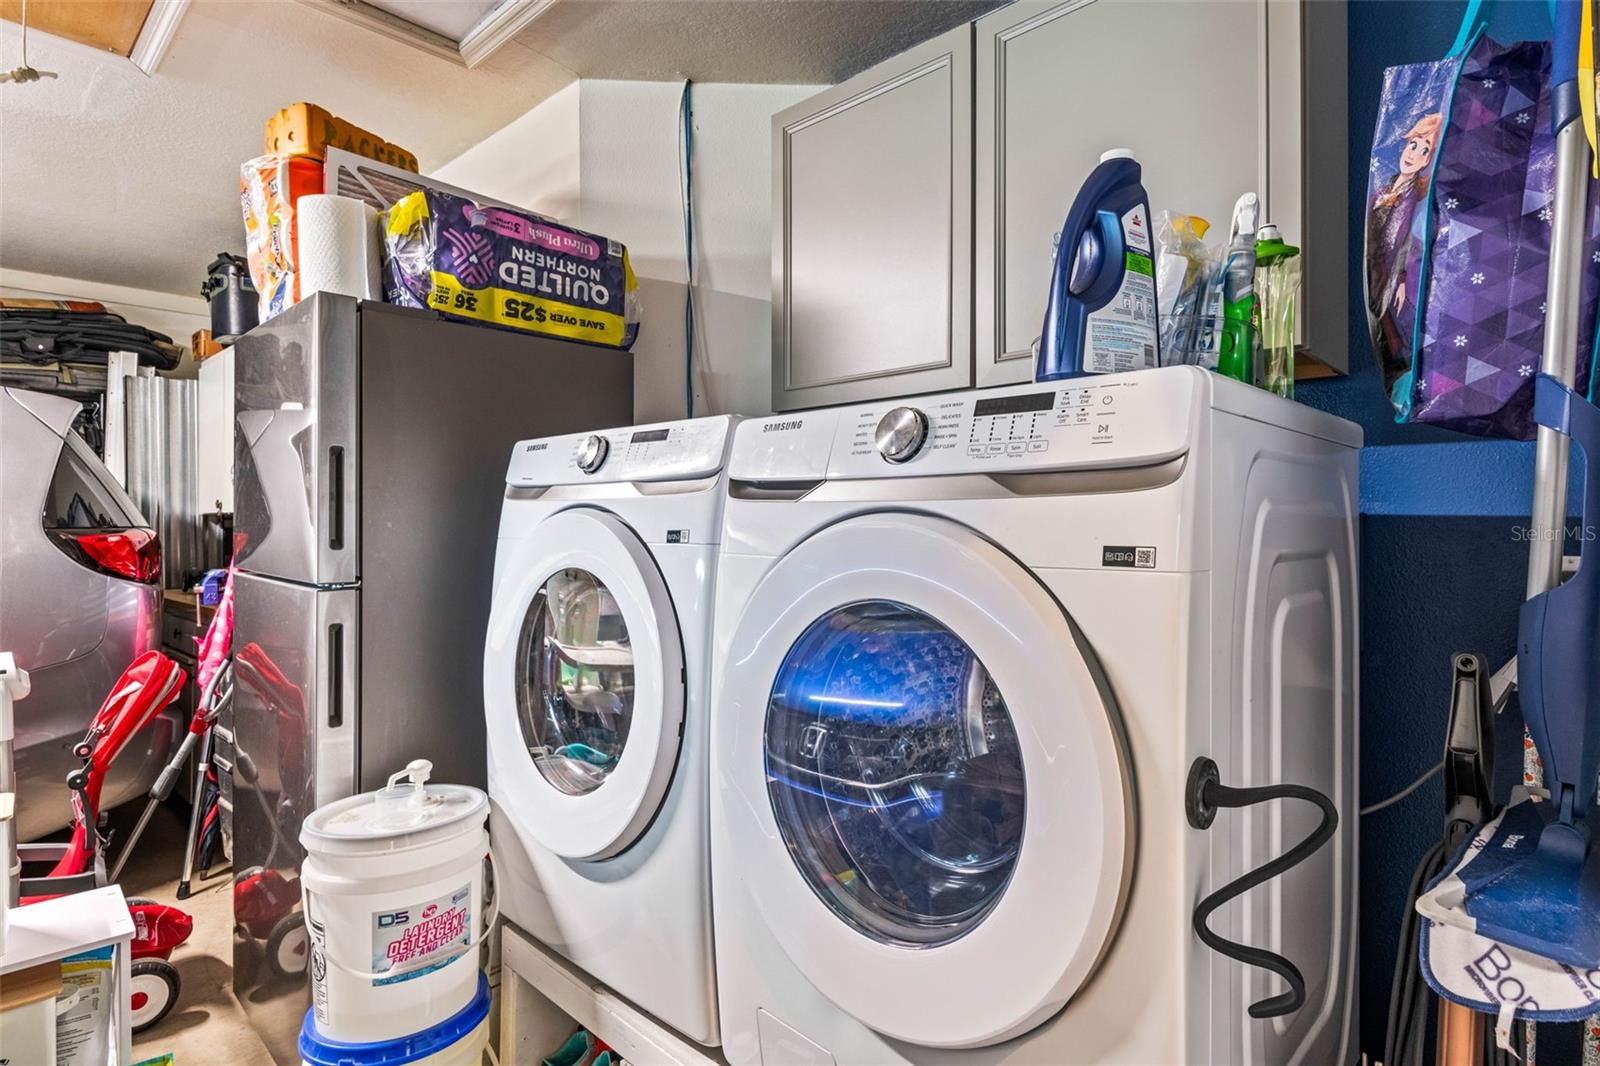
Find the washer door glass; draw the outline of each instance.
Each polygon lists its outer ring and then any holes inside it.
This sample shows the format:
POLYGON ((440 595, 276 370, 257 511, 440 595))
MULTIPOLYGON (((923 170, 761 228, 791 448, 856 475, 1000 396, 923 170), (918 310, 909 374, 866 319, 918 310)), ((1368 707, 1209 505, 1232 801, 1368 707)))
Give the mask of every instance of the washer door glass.
POLYGON ((810 624, 783 661, 772 688, 766 717, 765 762, 769 797, 788 850, 813 892, 843 921, 881 942, 918 948, 950 943, 978 925, 1001 898, 1017 862, 1024 821, 1024 774, 1016 733, 1004 699, 986 667, 960 637, 931 616, 902 603, 878 599, 837 608, 810 624))
POLYGON ((623 757, 634 709, 634 659, 627 626, 614 596, 604 583, 586 570, 569 568, 555 571, 533 597, 519 638, 517 694, 519 724, 529 753, 543 778, 568 795, 586 795, 602 786, 623 757))

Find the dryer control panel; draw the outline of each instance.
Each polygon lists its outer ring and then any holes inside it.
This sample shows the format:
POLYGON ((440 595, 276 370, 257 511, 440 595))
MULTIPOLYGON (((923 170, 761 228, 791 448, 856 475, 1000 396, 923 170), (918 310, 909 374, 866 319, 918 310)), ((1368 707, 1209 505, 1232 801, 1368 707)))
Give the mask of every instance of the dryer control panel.
POLYGON ((689 480, 713 476, 723 468, 735 419, 728 415, 612 429, 518 442, 513 452, 506 483, 517 488, 574 484, 689 480))

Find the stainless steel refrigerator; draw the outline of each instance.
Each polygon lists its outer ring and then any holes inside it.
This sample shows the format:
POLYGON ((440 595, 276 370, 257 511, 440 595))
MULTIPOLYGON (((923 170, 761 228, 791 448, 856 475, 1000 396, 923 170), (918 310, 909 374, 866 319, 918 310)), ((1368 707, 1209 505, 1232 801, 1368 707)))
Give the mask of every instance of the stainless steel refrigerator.
POLYGON ((301 821, 319 805, 376 786, 415 757, 432 759, 435 780, 483 786, 487 766, 480 678, 504 475, 517 440, 626 423, 632 418, 632 359, 627 353, 445 321, 431 313, 319 293, 240 338, 235 347, 235 693, 221 761, 232 777, 236 994, 278 1060, 298 1063, 293 1041, 307 1007, 306 948, 298 882, 301 821))

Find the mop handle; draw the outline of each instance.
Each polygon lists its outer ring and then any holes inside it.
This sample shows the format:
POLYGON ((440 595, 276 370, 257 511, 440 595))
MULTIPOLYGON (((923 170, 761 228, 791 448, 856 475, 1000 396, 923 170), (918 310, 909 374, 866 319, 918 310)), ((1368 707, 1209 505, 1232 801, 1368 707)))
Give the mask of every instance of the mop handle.
POLYGON ((1578 82, 1580 39, 1582 20, 1582 4, 1588 0, 1553 0, 1552 15, 1554 22, 1554 50, 1552 56, 1552 132, 1559 134, 1563 128, 1582 119, 1578 82))
MULTIPOLYGON (((1590 167, 1589 148, 1582 127, 1577 69, 1582 0, 1552 0, 1555 29, 1552 62, 1552 129, 1558 143, 1552 212, 1545 327, 1540 371, 1570 389, 1577 381, 1584 225, 1590 167)), ((1537 437, 1531 543, 1526 598, 1532 598, 1560 585, 1571 438, 1556 429, 1540 426, 1537 437)))
MULTIPOLYGON (((1577 71, 1583 0, 1551 0, 1555 32, 1552 59, 1552 125, 1557 147, 1547 280, 1546 316, 1540 372, 1570 390, 1577 381, 1584 220, 1591 163, 1589 146, 1583 130, 1577 71)), ((1529 562, 1525 598, 1531 600, 1561 585, 1571 445, 1570 435, 1542 424, 1537 429, 1529 562)), ((1531 757, 1526 768, 1535 783, 1542 784, 1542 771, 1531 757)))

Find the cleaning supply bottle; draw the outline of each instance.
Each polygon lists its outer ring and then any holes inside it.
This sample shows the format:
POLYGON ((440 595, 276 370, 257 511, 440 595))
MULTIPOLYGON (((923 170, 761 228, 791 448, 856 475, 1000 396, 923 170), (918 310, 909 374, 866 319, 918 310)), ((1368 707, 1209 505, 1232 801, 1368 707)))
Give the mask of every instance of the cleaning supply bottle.
POLYGON ((1301 280, 1301 261, 1299 248, 1284 241, 1278 227, 1267 222, 1258 229, 1255 245, 1255 281, 1262 365, 1257 376, 1262 386, 1277 395, 1290 399, 1294 396, 1295 306, 1301 280))
POLYGON ((1159 366, 1159 338, 1150 211, 1140 166, 1127 148, 1106 151, 1079 191, 1066 219, 1055 254, 1043 327, 1036 359, 1035 380, 1044 381, 1089 374, 1135 370, 1159 366))
POLYGON ((1197 362, 1200 318, 1210 278, 1215 268, 1203 238, 1211 225, 1205 218, 1189 215, 1176 215, 1164 210, 1156 221, 1156 286, 1158 297, 1159 348, 1162 365, 1182 365, 1197 362))
POLYGON ((1216 372, 1248 384, 1254 381, 1254 326, 1256 311, 1254 280, 1256 262, 1255 241, 1260 199, 1251 191, 1239 197, 1234 210, 1229 243, 1225 252, 1222 272, 1223 292, 1223 325, 1216 372))

